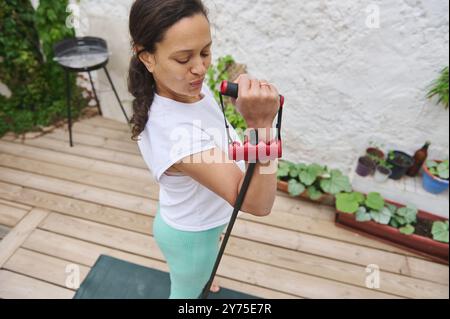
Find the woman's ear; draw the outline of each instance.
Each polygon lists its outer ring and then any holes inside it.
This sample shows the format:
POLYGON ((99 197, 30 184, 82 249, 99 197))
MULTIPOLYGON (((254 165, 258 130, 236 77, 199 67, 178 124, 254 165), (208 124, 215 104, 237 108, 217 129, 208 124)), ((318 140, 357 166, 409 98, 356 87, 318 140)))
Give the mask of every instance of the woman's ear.
POLYGON ((145 51, 140 54, 139 58, 141 61, 146 67, 150 73, 154 73, 155 61, 154 55, 145 51))
POLYGON ((138 45, 134 49, 134 51, 136 55, 140 52, 142 52, 136 57, 145 65, 149 72, 153 73, 155 64, 155 59, 153 55, 146 51, 142 51, 143 49, 143 47, 138 45))

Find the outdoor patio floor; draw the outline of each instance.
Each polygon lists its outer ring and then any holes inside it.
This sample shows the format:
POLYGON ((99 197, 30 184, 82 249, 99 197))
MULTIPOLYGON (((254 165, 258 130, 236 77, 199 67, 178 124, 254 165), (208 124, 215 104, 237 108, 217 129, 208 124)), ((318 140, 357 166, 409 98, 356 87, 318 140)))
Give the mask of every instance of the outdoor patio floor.
MULTIPOLYGON (((76 289, 66 287, 67 265, 78 264, 82 281, 101 253, 167 272, 167 265, 152 236, 152 225, 158 202, 159 186, 155 183, 142 158, 135 142, 131 141, 128 125, 97 116, 76 122, 73 127, 75 148, 69 147, 68 129, 57 129, 52 133, 33 139, 20 140, 7 135, 0 142, 0 298, 73 298, 76 289)), ((334 226, 334 208, 297 200, 279 192, 271 215, 262 219, 243 213, 237 221, 223 260, 218 272, 220 284, 225 287, 266 298, 449 298, 449 270, 447 266, 429 261, 423 257, 334 226), (366 266, 376 264, 380 269, 380 288, 372 289, 366 288, 366 266)))

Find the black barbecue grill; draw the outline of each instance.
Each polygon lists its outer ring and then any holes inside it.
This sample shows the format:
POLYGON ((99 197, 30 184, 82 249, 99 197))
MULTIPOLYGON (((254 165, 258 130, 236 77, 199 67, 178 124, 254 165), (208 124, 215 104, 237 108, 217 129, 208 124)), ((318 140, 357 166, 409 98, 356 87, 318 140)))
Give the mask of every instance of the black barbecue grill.
POLYGON ((62 40, 54 45, 54 60, 64 68, 66 72, 67 102, 69 128, 70 146, 73 147, 72 134, 72 129, 71 107, 70 102, 71 98, 71 94, 69 82, 69 72, 87 72, 89 76, 90 81, 99 112, 102 116, 100 105, 92 79, 91 72, 100 69, 104 70, 111 86, 128 124, 131 123, 121 102, 106 66, 109 60, 110 53, 108 49, 106 41, 97 37, 78 37, 62 40))

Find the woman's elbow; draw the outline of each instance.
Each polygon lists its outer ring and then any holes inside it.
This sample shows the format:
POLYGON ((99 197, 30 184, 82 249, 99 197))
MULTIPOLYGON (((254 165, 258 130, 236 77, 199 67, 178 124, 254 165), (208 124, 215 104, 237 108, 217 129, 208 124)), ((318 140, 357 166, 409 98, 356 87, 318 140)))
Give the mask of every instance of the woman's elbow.
POLYGON ((257 217, 265 217, 271 214, 272 210, 272 207, 268 208, 257 207, 253 207, 243 206, 241 209, 242 212, 250 214, 257 217))

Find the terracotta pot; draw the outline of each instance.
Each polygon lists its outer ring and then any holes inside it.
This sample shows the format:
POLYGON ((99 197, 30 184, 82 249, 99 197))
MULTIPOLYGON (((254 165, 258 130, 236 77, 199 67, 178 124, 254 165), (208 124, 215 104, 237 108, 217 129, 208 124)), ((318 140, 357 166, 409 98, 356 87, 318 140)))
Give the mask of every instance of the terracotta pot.
MULTIPOLYGON (((373 221, 365 222, 360 222, 356 220, 356 214, 350 214, 337 211, 335 222, 337 226, 349 229, 367 237, 373 238, 413 252, 429 258, 437 262, 445 264, 449 264, 449 245, 445 243, 439 242, 427 237, 421 236, 415 234, 409 235, 402 234, 397 228, 387 225, 380 224, 373 221)), ((445 221, 446 219, 424 211, 419 211, 417 215, 418 218, 434 221, 445 221)), ((398 203, 386 200, 386 203, 389 203, 398 207, 403 207, 405 206, 398 203)))
POLYGON ((367 148, 366 153, 368 155, 372 155, 380 159, 384 159, 385 157, 385 156, 384 152, 377 148, 372 147, 368 147, 370 148, 367 148))
MULTIPOLYGON (((335 196, 330 194, 323 194, 321 198, 317 200, 313 200, 309 198, 309 195, 307 190, 301 194, 297 197, 302 200, 320 204, 334 207, 335 205, 335 196)), ((288 187, 288 183, 283 181, 278 181, 277 184, 277 189, 288 194, 289 194, 288 187)))

